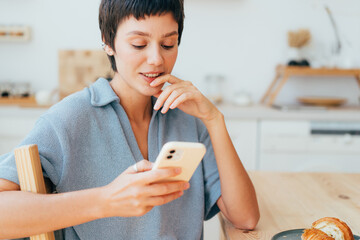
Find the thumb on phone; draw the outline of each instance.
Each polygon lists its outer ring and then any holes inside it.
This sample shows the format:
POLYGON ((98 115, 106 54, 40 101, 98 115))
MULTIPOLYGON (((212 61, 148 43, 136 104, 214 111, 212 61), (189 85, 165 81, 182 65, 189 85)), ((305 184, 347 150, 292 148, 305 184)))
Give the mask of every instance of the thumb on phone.
POLYGON ((153 163, 149 161, 144 159, 134 164, 129 167, 128 168, 125 172, 128 173, 136 173, 148 171, 152 169, 153 165, 153 163))

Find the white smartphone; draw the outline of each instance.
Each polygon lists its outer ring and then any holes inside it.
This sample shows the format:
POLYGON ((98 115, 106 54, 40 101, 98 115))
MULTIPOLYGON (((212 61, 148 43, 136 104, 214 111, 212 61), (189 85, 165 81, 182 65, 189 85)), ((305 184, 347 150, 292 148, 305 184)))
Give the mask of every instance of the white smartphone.
POLYGON ((162 148, 154 164, 153 169, 165 168, 170 167, 178 167, 182 168, 182 172, 178 175, 162 181, 189 181, 206 152, 206 148, 204 144, 195 142, 167 142, 162 148))

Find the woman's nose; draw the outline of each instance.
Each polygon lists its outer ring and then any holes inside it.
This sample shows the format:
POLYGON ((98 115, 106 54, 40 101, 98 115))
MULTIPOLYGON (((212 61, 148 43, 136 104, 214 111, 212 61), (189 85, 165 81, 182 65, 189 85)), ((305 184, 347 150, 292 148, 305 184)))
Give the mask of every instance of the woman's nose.
POLYGON ((149 50, 147 62, 150 65, 159 66, 163 64, 164 62, 164 60, 161 51, 160 47, 154 47, 150 49, 149 50))

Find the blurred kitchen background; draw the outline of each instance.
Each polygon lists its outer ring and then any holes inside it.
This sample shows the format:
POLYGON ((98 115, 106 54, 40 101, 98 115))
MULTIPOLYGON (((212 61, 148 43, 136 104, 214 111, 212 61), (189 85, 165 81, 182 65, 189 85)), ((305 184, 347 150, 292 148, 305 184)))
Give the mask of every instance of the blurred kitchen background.
MULTIPOLYGON (((173 73, 181 78, 192 81, 206 93, 206 75, 219 75, 223 77, 222 91, 227 101, 232 101, 236 93, 248 93, 254 102, 258 102, 273 78, 275 66, 281 63, 286 63, 293 54, 293 50, 287 45, 287 32, 304 28, 310 30, 312 37, 307 56, 316 64, 335 65, 331 59, 331 50, 336 44, 335 33, 324 6, 329 6, 337 25, 342 44, 343 63, 338 64, 347 68, 360 67, 360 2, 356 0, 274 0, 270 1, 262 0, 185 0, 185 26, 177 63, 173 73)), ((101 49, 101 41, 98 26, 98 0, 59 1, 29 0, 1 0, 0 5, 0 26, 28 26, 30 30, 30 40, 23 42, 0 42, 0 81, 23 82, 30 82, 33 91, 56 89, 59 82, 58 51, 62 49, 101 49)), ((295 96, 310 95, 325 95, 346 97, 349 104, 358 104, 359 90, 352 78, 337 78, 331 77, 326 80, 315 78, 305 82, 297 78, 293 79, 286 84, 276 100, 282 103, 295 103, 295 96)))
MULTIPOLYGON (((317 171, 358 171, 360 167, 358 161, 360 154, 360 103, 360 0, 229 0, 185 0, 185 26, 177 62, 172 74, 185 80, 189 80, 217 104, 225 116, 230 134, 241 159, 248 170, 317 171), (278 73, 277 80, 281 80, 289 62, 310 66, 294 67, 306 76, 290 75, 281 89, 276 89, 261 103, 262 98, 278 73), (318 75, 303 69, 319 69, 318 75), (303 103, 302 98, 310 102, 303 103)), ((38 117, 61 98, 90 84, 99 76, 110 77, 111 73, 108 61, 101 48, 100 32, 98 28, 98 10, 99 0, 56 1, 32 0, 1 0, 0 5, 0 95, 0 154, 10 151, 30 130, 38 117)))
MULTIPOLYGON (((360 0, 185 0, 185 25, 177 62, 172 74, 185 80, 189 80, 214 101, 224 113, 229 131, 239 155, 247 170, 296 171, 323 171, 360 172, 360 113, 359 109, 360 85, 360 0), (283 87, 276 92, 275 107, 260 102, 276 75, 276 66, 288 64, 292 59, 295 64, 311 65, 311 69, 337 69, 321 75, 291 76, 283 87), (299 97, 313 96, 320 102, 318 106, 316 101, 306 105, 299 102, 299 97), (297 49, 289 37, 289 32, 301 33, 294 41, 304 40, 297 49), (330 104, 321 104, 322 100, 330 100, 330 104), (336 74, 344 71, 348 74, 336 74)), ((109 75, 109 67, 101 49, 101 40, 98 25, 98 10, 99 0, 56 1, 52 0, 0 0, 0 114, 0 154, 11 151, 30 130, 38 117, 57 101, 62 90, 64 95, 83 87, 96 79, 97 75, 109 75)), ((216 227, 208 227, 205 234, 205 240, 217 235, 216 227)))

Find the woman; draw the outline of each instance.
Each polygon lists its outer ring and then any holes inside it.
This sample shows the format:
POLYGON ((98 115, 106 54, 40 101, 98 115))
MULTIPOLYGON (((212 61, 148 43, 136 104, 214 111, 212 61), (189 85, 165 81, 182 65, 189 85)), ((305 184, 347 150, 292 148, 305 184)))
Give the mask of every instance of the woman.
POLYGON ((225 126, 224 118, 217 108, 196 89, 190 82, 181 80, 171 74, 177 55, 183 27, 183 1, 177 0, 156 1, 152 0, 102 0, 99 13, 99 23, 105 50, 108 55, 115 74, 112 80, 99 79, 89 87, 64 99, 41 117, 32 131, 20 145, 37 143, 45 177, 49 179, 58 194, 44 195, 20 192, 13 154, 3 155, 0 161, 0 227, 0 238, 16 238, 61 229, 64 239, 202 239, 203 220, 209 219, 220 211, 237 227, 243 229, 253 229, 258 222, 259 212, 254 188, 232 144, 225 126), (189 182, 158 182, 168 177, 178 175, 182 169, 174 168, 151 170, 153 163, 163 144, 173 140, 202 142, 206 145, 207 153, 189 182), (161 90, 166 82, 170 85, 161 90))

